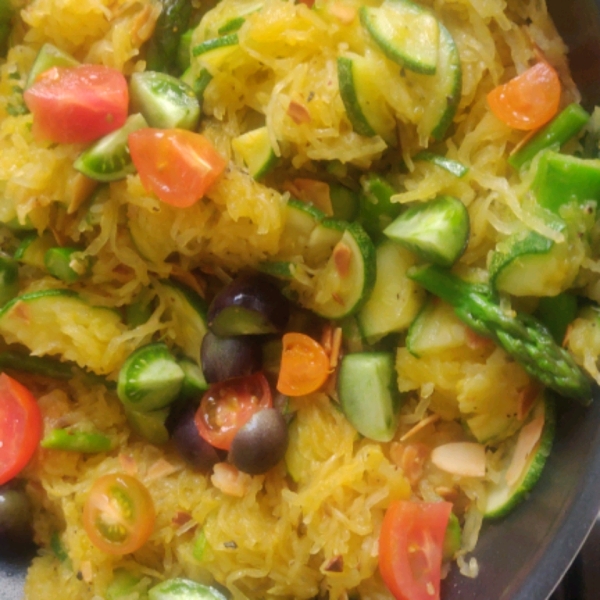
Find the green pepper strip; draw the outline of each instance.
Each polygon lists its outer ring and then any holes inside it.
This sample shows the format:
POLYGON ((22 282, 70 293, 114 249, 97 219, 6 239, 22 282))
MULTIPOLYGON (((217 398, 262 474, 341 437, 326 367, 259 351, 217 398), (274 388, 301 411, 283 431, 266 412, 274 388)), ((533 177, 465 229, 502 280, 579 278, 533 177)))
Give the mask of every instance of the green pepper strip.
POLYGON ((590 115, 579 104, 572 104, 567 107, 547 125, 536 134, 522 147, 509 157, 508 162, 511 166, 518 170, 528 163, 541 151, 545 149, 557 146, 561 146, 580 132, 590 119, 590 115))
POLYGON ((87 432, 71 431, 64 429, 53 429, 44 437, 40 444, 43 448, 85 453, 90 454, 109 451, 112 446, 111 438, 99 432, 87 432))

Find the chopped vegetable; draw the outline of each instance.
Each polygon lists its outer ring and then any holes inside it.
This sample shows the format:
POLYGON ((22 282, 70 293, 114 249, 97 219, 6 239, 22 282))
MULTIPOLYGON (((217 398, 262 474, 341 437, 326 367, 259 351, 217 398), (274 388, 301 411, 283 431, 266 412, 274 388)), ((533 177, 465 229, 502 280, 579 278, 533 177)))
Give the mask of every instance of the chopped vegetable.
POLYGON ((111 449, 112 445, 111 439, 107 436, 99 432, 88 432, 64 429, 53 429, 45 435, 41 442, 43 448, 90 454, 101 452, 105 452, 111 449))
POLYGON ((144 128, 131 133, 128 139, 132 160, 146 189, 156 194, 159 199, 174 206, 187 207, 197 202, 217 180, 225 168, 226 162, 207 139, 200 134, 178 129, 163 130, 150 128, 144 128))
POLYGON ((227 600, 226 596, 213 587, 208 586, 186 579, 176 578, 166 580, 151 588, 148 593, 149 600, 227 600))
POLYGON ((499 119, 512 128, 527 131, 534 130, 548 123, 556 114, 559 107, 561 92, 561 85, 559 77, 555 69, 546 62, 539 62, 508 82, 493 89, 487 96, 488 103, 492 111, 499 119))
POLYGON ((17 261, 10 257, 0 254, 0 306, 2 306, 15 297, 19 291, 19 278, 18 265, 17 261))

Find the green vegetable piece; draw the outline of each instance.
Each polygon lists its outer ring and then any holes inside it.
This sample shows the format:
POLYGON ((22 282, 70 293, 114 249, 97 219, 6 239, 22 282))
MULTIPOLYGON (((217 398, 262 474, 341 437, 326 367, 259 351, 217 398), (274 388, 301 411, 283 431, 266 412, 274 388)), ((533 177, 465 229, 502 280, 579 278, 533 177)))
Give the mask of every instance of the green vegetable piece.
POLYGON ((572 104, 568 106, 547 125, 532 137, 525 145, 520 148, 509 157, 508 161, 511 166, 518 170, 527 164, 541 151, 547 149, 561 146, 579 133, 588 122, 591 116, 578 104, 572 104))
POLYGON ((8 50, 8 45, 10 34, 12 30, 12 19, 15 11, 10 0, 0 0, 0 57, 5 57, 8 50))
POLYGON ((192 13, 192 3, 187 0, 162 0, 162 11, 155 26, 154 33, 147 46, 146 61, 148 71, 158 71, 176 75, 180 74, 178 62, 180 39, 188 30, 192 13))
POLYGON ((470 223, 468 211, 461 201, 451 196, 441 196, 429 201, 414 205, 401 214, 383 231, 386 236, 409 249, 422 259, 444 266, 451 266, 463 253, 469 240, 470 223))
POLYGON ((63 563, 69 560, 69 557, 65 547, 60 538, 59 533, 55 531, 51 534, 50 543, 50 547, 57 558, 63 563))
POLYGON ((176 128, 194 130, 200 117, 200 104, 193 89, 186 83, 168 74, 151 71, 140 72, 131 75, 129 88, 131 109, 135 112, 141 113, 151 127, 167 129, 176 128))
POLYGON ((74 167, 83 174, 95 180, 103 182, 110 182, 125 178, 129 174, 134 173, 136 169, 131 159, 128 144, 128 138, 129 134, 148 125, 144 117, 137 113, 128 117, 124 125, 117 130, 103 137, 85 150, 75 161, 74 167))
POLYGON ((125 409, 126 415, 130 426, 133 431, 151 443, 157 445, 164 445, 169 439, 169 433, 166 427, 166 420, 170 412, 170 406, 162 409, 146 412, 140 412, 133 410, 125 409))
POLYGON ((44 257, 44 263, 46 268, 51 275, 67 283, 73 283, 78 281, 84 276, 88 274, 90 269, 90 259, 84 256, 79 248, 63 247, 53 247, 46 251, 44 257))
POLYGON ((191 42, 194 30, 192 27, 186 31, 181 37, 178 45, 177 62, 178 69, 180 73, 184 73, 190 67, 191 61, 191 42))
POLYGON ((193 74, 192 68, 188 68, 181 77, 181 81, 189 85, 194 92, 199 102, 200 108, 202 107, 203 97, 206 88, 212 79, 213 77, 207 69, 202 69, 197 77, 193 74))
POLYGON ((207 40, 192 48, 192 55, 196 57, 223 50, 229 52, 239 45, 239 40, 236 33, 232 33, 221 37, 214 38, 207 40))
POLYGON ((505 312, 494 299, 488 286, 473 284, 462 280, 444 268, 434 265, 427 265, 409 270, 408 276, 419 283, 427 290, 452 305, 458 317, 476 332, 493 339, 524 368, 527 373, 563 396, 574 399, 584 405, 589 405, 591 401, 591 386, 589 378, 575 362, 572 356, 555 342, 550 333, 538 320, 526 314, 518 313, 514 316, 505 312))
POLYGON ((460 550, 462 538, 462 532, 458 518, 454 513, 451 513, 448 523, 443 544, 443 559, 446 561, 452 561, 456 554, 460 550))
POLYGON ((27 78, 25 89, 29 88, 35 81, 40 74, 54 67, 71 67, 76 66, 80 63, 74 57, 49 43, 45 43, 38 52, 27 78))
POLYGON ((359 201, 359 221, 367 233, 375 240, 381 237, 383 231, 401 211, 402 207, 400 204, 391 202, 391 198, 396 192, 389 182, 376 173, 371 173, 361 180, 362 192, 359 201))
POLYGON ((6 256, 0 254, 0 307, 18 295, 19 289, 19 280, 18 263, 13 258, 6 256))
POLYGON ((209 387, 202 370, 201 366, 189 357, 184 357, 178 362, 184 373, 184 377, 179 396, 181 399, 190 400, 199 398, 209 387))
POLYGON ((246 19, 241 16, 227 20, 222 26, 218 28, 217 33, 220 35, 224 35, 233 33, 237 31, 241 28, 244 23, 246 19))
POLYGON ((468 173, 469 169, 460 162, 435 153, 423 150, 413 157, 415 161, 427 161, 445 170, 459 178, 463 177, 468 173))
POLYGON ((139 412, 150 412, 166 407, 176 399, 180 391, 184 377, 184 373, 177 361, 166 345, 161 342, 147 344, 137 349, 127 358, 119 372, 117 388, 117 395, 127 409, 139 412))
POLYGON ((147 290, 145 290, 130 304, 125 307, 125 321, 129 327, 136 327, 144 324, 149 320, 152 315, 154 310, 153 303, 154 296, 147 290))
POLYGON ((110 438, 104 434, 96 432, 71 431, 67 429, 53 429, 43 438, 40 444, 43 448, 90 454, 109 451, 112 447, 112 442, 110 438))
POLYGON ((360 208, 360 195, 356 192, 341 184, 335 182, 330 184, 330 198, 333 210, 333 214, 334 218, 350 222, 355 220, 358 216, 360 208))
POLYGON ((164 581, 150 589, 148 593, 149 600, 227 600, 226 596, 213 587, 200 584, 190 580, 179 578, 175 578, 164 581))
POLYGON ((555 341, 560 345, 563 343, 569 324, 576 318, 578 310, 578 301, 576 295, 566 292, 550 297, 545 297, 540 299, 536 313, 537 318, 545 325, 552 335, 555 341))
POLYGON ((106 593, 106 600, 118 600, 130 597, 135 592, 137 600, 143 600, 147 598, 146 592, 139 589, 141 578, 125 568, 119 568, 114 571, 112 581, 107 588, 106 593))
POLYGON ((600 200, 600 159, 583 159, 549 150, 540 158, 535 178, 532 184, 532 190, 540 206, 556 214, 560 214, 561 208, 570 203, 576 203, 582 207, 591 202, 598 204, 600 200))
POLYGON ((55 246, 56 242, 53 235, 47 232, 39 236, 35 233, 25 237, 18 246, 14 254, 14 259, 23 264, 41 269, 45 269, 44 257, 47 250, 55 246))

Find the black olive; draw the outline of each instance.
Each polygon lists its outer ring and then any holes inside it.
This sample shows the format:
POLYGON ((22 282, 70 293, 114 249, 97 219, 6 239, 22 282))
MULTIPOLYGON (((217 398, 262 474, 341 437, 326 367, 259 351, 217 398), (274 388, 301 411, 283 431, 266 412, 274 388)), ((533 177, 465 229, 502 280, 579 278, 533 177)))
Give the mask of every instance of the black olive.
POLYGON ((218 462, 222 461, 223 455, 208 442, 200 436, 194 421, 196 409, 194 404, 190 403, 170 419, 169 426, 171 433, 171 439, 175 448, 182 458, 192 467, 202 472, 207 472, 218 462))
POLYGON ((264 473, 273 467, 284 457, 288 442, 288 433, 286 421, 280 412, 273 408, 266 408, 254 414, 246 424, 242 426, 234 436, 229 453, 229 461, 241 471, 254 475, 264 473))
POLYGON ((0 486, 0 552, 4 555, 8 552, 20 553, 30 550, 33 545, 32 510, 31 502, 23 487, 22 482, 16 480, 0 486))
POLYGON ((260 370, 262 361, 261 338, 254 336, 234 336, 220 337, 208 331, 203 338, 201 348, 201 361, 203 373, 207 382, 212 383, 236 377, 248 375, 260 370))

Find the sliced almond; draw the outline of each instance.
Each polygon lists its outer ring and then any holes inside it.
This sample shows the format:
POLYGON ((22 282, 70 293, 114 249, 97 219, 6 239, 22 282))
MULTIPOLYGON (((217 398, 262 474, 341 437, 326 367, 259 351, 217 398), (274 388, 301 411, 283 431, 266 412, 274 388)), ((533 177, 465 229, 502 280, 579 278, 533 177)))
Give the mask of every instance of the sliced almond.
POLYGON ((464 477, 484 477, 486 472, 485 467, 485 447, 481 444, 470 442, 454 442, 435 447, 431 454, 431 462, 440 469, 451 474, 464 477))
POLYGON ((545 421, 543 415, 540 415, 524 426, 523 426, 519 434, 511 463, 505 475, 506 482, 511 486, 515 485, 524 473, 529 458, 541 438, 542 433, 545 421))
POLYGON ((288 106, 287 113, 289 117, 297 124, 303 124, 310 123, 312 119, 307 107, 300 103, 296 101, 292 100, 288 106))
POLYGON ((438 421, 441 417, 437 414, 432 414, 420 421, 408 431, 400 438, 400 441, 403 442, 412 437, 419 432, 428 426, 438 421))

